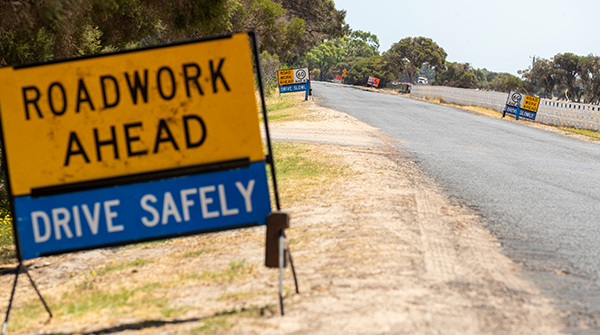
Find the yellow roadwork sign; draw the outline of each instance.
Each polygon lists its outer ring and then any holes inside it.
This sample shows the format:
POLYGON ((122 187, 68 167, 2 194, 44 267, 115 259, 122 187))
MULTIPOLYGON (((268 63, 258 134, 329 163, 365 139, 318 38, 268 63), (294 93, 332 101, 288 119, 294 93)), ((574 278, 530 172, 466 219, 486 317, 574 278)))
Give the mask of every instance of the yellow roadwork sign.
POLYGON ((33 66, 0 69, 0 111, 12 192, 16 196, 30 194, 32 189, 225 161, 249 157, 251 162, 264 160, 254 88, 254 76, 247 34, 236 34, 229 38, 219 39, 120 53, 33 66))
POLYGON ((533 112, 537 112, 538 106, 539 106, 540 98, 539 98, 532 96, 526 95, 525 94, 523 103, 521 108, 525 110, 533 112))
POLYGON ((293 74, 293 70, 279 70, 278 73, 279 86, 283 86, 290 85, 294 84, 295 82, 293 74))

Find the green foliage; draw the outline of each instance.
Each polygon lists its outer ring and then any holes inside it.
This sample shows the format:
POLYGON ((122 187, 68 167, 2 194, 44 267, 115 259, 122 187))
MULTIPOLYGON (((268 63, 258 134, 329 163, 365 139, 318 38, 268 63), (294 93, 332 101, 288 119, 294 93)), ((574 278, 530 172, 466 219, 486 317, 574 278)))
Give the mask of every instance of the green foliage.
POLYGON ((578 72, 583 86, 583 101, 586 103, 600 103, 600 56, 589 55, 586 57, 581 57, 580 59, 578 72))
POLYGON ((262 73, 263 84, 264 92, 266 96, 270 96, 278 87, 278 80, 277 71, 281 69, 281 64, 277 55, 270 55, 267 51, 263 51, 260 56, 262 73))
POLYGON ((356 85, 361 85, 366 86, 369 75, 380 79, 379 87, 385 87, 387 83, 395 79, 395 76, 383 69, 384 61, 382 56, 373 56, 373 57, 362 59, 354 64, 347 74, 346 83, 356 85))
POLYGON ((304 59, 310 69, 318 76, 320 80, 330 80, 333 76, 330 70, 338 70, 339 73, 344 69, 348 70, 357 62, 369 57, 379 56, 378 47, 379 49, 379 42, 377 36, 368 32, 355 31, 350 34, 334 40, 326 41, 319 45, 311 49, 305 54, 304 59))
POLYGON ((332 40, 340 38, 348 34, 350 30, 345 21, 346 12, 335 8, 334 0, 272 0, 282 5, 286 12, 283 18, 287 20, 294 18, 298 18, 303 20, 305 24, 305 30, 294 45, 284 54, 284 52, 279 53, 280 59, 287 64, 299 64, 303 54, 308 50, 320 44, 326 40, 332 40))
POLYGON ((577 78, 579 67, 580 57, 571 53, 559 54, 561 53, 555 55, 553 59, 554 66, 557 73, 559 82, 563 89, 561 91, 561 98, 568 100, 579 101, 579 99, 583 93, 581 86, 577 82, 577 78))
POLYGON ((310 70, 311 69, 315 68, 319 69, 319 79, 323 80, 327 79, 328 72, 335 66, 343 60, 344 60, 345 54, 342 41, 338 40, 333 41, 327 41, 318 46, 313 48, 306 53, 305 58, 310 70))
POLYGON ((489 89, 495 91, 504 92, 517 91, 526 92, 530 92, 534 89, 528 83, 517 77, 511 74, 507 73, 495 73, 491 76, 488 76, 488 81, 489 89), (492 81, 489 77, 493 77, 492 81))
POLYGON ((479 82, 477 74, 473 68, 467 63, 462 64, 454 62, 455 63, 447 63, 444 70, 440 71, 435 80, 435 84, 440 85, 452 87, 469 88, 477 88, 479 82))
POLYGON ((555 87, 559 82, 559 73, 554 66, 553 62, 542 58, 538 58, 533 62, 532 67, 524 71, 519 72, 529 83, 535 87, 542 87, 546 98, 552 98, 552 93, 555 87))
POLYGON ((423 37, 407 37, 392 45, 388 51, 384 52, 384 56, 387 70, 397 75, 407 71, 411 82, 415 80, 417 72, 424 64, 428 64, 432 68, 439 72, 443 69, 447 55, 443 48, 437 45, 432 39, 423 37))

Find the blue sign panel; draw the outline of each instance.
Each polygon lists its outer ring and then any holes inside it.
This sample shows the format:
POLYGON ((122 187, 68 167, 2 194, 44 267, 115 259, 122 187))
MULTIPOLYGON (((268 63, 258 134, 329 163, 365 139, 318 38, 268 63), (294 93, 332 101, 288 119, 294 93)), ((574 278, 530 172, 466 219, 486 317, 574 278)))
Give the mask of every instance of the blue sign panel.
MULTIPOLYGON (((526 110, 520 109, 520 113, 519 116, 522 117, 532 120, 536 120, 535 119, 537 113, 531 112, 526 110)), ((506 109, 506 113, 511 114, 516 116, 517 109, 516 107, 508 106, 507 104, 506 109)))
POLYGON ((307 89, 307 85, 305 84, 292 84, 294 85, 279 86, 280 93, 288 93, 302 91, 306 91, 307 89))
POLYGON ((250 167, 146 182, 42 197, 21 196, 14 199, 20 249, 23 259, 31 259, 45 255, 160 238, 209 231, 226 229, 255 224, 263 225, 271 209, 265 162, 252 163, 250 167))

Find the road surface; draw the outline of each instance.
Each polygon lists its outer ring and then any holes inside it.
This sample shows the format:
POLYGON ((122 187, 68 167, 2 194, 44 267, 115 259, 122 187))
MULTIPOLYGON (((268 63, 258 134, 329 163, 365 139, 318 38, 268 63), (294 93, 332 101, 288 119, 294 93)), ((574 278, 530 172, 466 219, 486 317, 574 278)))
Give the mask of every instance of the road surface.
POLYGON ((600 145, 571 138, 513 122, 477 115, 461 110, 393 95, 375 93, 336 84, 313 82, 313 92, 322 105, 348 114, 398 139, 398 146, 409 152, 408 158, 416 161, 424 172, 435 178, 449 196, 471 207, 482 216, 482 223, 496 235, 510 257, 515 261, 522 264, 527 276, 556 301, 558 307, 565 312, 566 332, 578 334, 600 334, 600 282, 600 145))

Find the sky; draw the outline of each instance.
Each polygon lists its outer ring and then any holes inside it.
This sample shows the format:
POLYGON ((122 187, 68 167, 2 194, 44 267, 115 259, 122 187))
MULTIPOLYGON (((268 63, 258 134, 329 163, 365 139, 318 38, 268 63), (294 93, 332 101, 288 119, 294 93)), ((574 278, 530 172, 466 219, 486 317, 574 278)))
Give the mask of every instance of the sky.
POLYGON ((494 72, 506 72, 516 75, 518 70, 524 70, 531 66, 534 57, 550 59, 556 54, 569 52, 579 55, 600 55, 600 0, 594 0, 505 0, 501 1, 483 0, 334 0, 337 9, 347 10, 346 21, 352 30, 360 30, 370 32, 378 36, 381 52, 388 50, 395 43, 406 37, 416 37, 421 36, 430 38, 446 51, 450 62, 468 63, 475 68, 484 68, 494 72))

